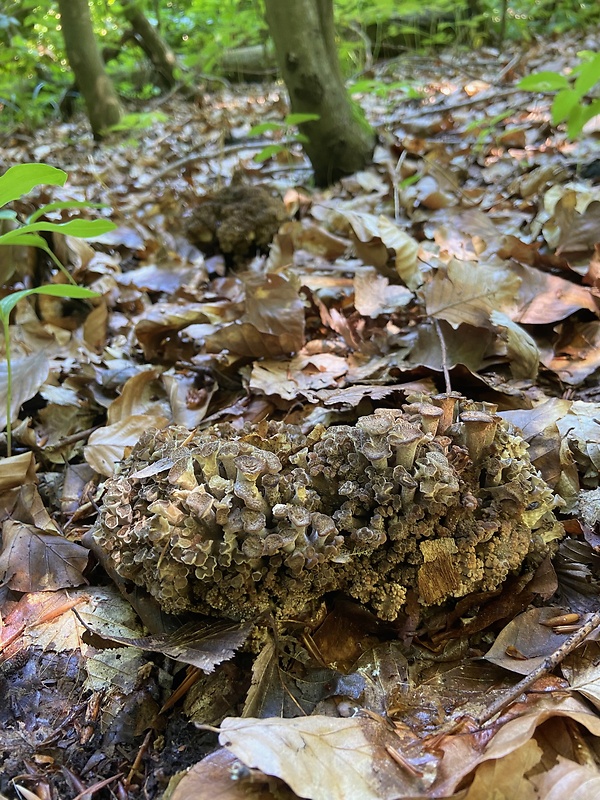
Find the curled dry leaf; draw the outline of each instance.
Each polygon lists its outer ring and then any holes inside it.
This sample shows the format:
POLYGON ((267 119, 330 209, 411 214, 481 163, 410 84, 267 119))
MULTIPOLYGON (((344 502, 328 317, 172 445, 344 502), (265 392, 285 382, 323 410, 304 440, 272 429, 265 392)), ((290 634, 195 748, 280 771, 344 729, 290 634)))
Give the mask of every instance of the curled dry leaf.
POLYGON ((509 361, 509 366, 514 379, 535 379, 539 368, 540 354, 537 346, 534 340, 523 328, 513 321, 505 314, 499 311, 493 311, 489 317, 492 324, 501 328, 505 331, 504 336, 506 343, 506 350, 509 361))
POLYGON ((346 359, 332 354, 317 354, 313 356, 298 355, 289 361, 263 361, 253 365, 250 381, 250 389, 269 395, 275 395, 287 400, 294 400, 300 396, 304 396, 308 399, 314 398, 314 393, 319 390, 335 387, 339 378, 346 374, 349 367, 346 359))
POLYGON ((586 309, 597 315, 598 305, 590 287, 579 285, 558 276, 521 264, 514 264, 512 273, 522 281, 517 300, 518 310, 510 314, 513 320, 522 324, 545 324, 558 321, 581 309, 586 309))
POLYGON ((400 228, 398 224, 383 215, 379 216, 342 209, 335 209, 350 222, 353 235, 352 237, 357 254, 365 263, 383 271, 390 261, 389 250, 393 253, 393 265, 398 275, 409 289, 415 290, 423 280, 417 257, 418 251, 418 242, 400 228))
POLYGON ((166 417, 149 415, 134 415, 111 425, 99 429, 92 433, 84 450, 84 457, 88 464, 98 473, 108 476, 112 475, 118 462, 123 458, 126 448, 131 447, 136 443, 142 434, 152 428, 162 429, 170 422, 166 417))
POLYGON ((0 460, 0 492, 19 487, 27 483, 32 483, 36 481, 35 468, 35 461, 32 451, 13 456, 0 460))
POLYGON ((256 358, 271 358, 281 355, 288 355, 296 349, 293 345, 294 339, 285 335, 281 336, 262 332, 249 322, 230 324, 213 333, 206 336, 206 351, 210 353, 220 353, 226 350, 235 355, 256 358))
POLYGON ((107 412, 107 422, 109 426, 122 422, 134 416, 144 415, 151 416, 170 416, 170 410, 160 378, 162 370, 157 367, 141 371, 131 377, 125 382, 119 395, 109 406, 107 412))
POLYGON ((47 591, 80 585, 86 581, 82 574, 88 562, 88 549, 68 540, 59 535, 49 534, 32 525, 11 520, 4 522, 2 533, 2 550, 0 554, 0 584, 20 592, 47 591))
POLYGON ((472 783, 462 800, 489 800, 494 797, 513 798, 520 800, 540 800, 533 785, 526 776, 540 761, 543 754, 542 750, 532 738, 529 741, 500 759, 487 761, 477 767, 472 783))
MULTIPOLYGON (((23 403, 35 396, 47 379, 50 367, 47 355, 41 351, 23 358, 12 359, 12 383, 11 420, 15 421, 23 403)), ((4 428, 7 422, 6 407, 8 384, 8 376, 6 360, 0 363, 0 428, 4 428)))
POLYGON ((600 796, 600 776, 597 770, 590 766, 580 764, 559 755, 557 764, 544 773, 532 776, 531 781, 537 790, 537 796, 543 800, 563 800, 567 798, 571 800, 589 800, 600 796))

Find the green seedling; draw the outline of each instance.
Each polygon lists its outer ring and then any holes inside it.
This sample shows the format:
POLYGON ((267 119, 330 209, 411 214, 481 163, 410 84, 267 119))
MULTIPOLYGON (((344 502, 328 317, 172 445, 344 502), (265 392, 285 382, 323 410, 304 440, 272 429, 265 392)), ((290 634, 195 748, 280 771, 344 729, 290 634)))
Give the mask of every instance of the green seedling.
POLYGON ((582 51, 578 53, 581 63, 568 76, 552 71, 543 71, 526 76, 519 83, 517 87, 528 91, 544 93, 556 92, 551 109, 551 118, 554 126, 566 121, 568 139, 576 139, 581 133, 586 123, 595 116, 600 115, 600 99, 588 99, 589 92, 600 83, 600 52, 582 51))
POLYGON ((299 132, 294 130, 295 127, 306 122, 316 121, 321 117, 316 114, 309 114, 293 113, 286 116, 283 121, 267 121, 252 127, 248 135, 251 136, 257 136, 262 135, 268 132, 275 133, 281 138, 286 139, 285 143, 275 143, 267 146, 254 156, 254 161, 261 163, 269 159, 282 152, 289 152, 290 145, 296 143, 305 144, 308 140, 306 136, 299 132))
MULTIPOLYGON (((83 202, 61 202, 45 204, 32 214, 24 223, 0 236, 0 246, 32 246, 44 250, 69 281, 69 285, 50 285, 12 292, 0 300, 0 320, 3 330, 7 368, 6 428, 7 442, 7 454, 11 454, 11 437, 12 372, 9 324, 11 312, 19 301, 27 296, 35 294, 74 298, 86 298, 97 297, 98 293, 76 285, 71 275, 51 250, 41 233, 45 232, 60 233, 78 238, 95 237, 114 229, 116 225, 108 220, 89 220, 77 219, 62 223, 39 222, 40 217, 49 212, 68 209, 105 207, 98 204, 83 202)), ((0 207, 21 198, 39 184, 63 186, 68 175, 62 170, 43 164, 23 164, 10 167, 0 178, 0 207)), ((11 209, 0 209, 0 219, 18 220, 16 213, 11 209)))

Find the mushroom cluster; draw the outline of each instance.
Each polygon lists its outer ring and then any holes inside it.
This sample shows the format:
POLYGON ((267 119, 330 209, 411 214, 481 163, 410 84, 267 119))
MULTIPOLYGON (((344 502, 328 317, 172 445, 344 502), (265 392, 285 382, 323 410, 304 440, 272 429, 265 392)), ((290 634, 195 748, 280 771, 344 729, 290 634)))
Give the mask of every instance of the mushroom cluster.
POLYGON ((496 408, 451 393, 412 399, 402 410, 380 409, 350 425, 318 426, 308 433, 281 422, 261 422, 237 430, 225 423, 192 433, 178 426, 146 433, 123 463, 119 475, 107 482, 94 537, 120 575, 147 589, 169 613, 189 610, 244 620, 268 608, 283 618, 300 613, 309 602, 337 589, 366 604, 382 619, 395 620, 412 591, 424 608, 469 594, 494 590, 526 563, 534 566, 549 553, 562 531, 553 514, 554 496, 528 458, 526 442, 494 413, 496 408))

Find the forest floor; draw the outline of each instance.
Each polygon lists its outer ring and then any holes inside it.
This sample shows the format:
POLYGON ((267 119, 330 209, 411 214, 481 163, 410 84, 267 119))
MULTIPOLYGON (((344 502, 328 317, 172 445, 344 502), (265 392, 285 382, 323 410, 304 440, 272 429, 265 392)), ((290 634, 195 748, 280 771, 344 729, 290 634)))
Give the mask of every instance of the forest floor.
MULTIPOLYGON (((42 161, 69 172, 64 189, 39 189, 13 205, 23 218, 46 202, 73 200, 105 204, 96 212, 118 226, 95 241, 56 237, 53 248, 77 282, 100 293, 93 302, 32 297, 19 303, 11 324, 14 423, 12 455, 0 461, 0 505, 3 521, 0 602, 0 792, 4 798, 202 798, 311 798, 318 800, 517 797, 545 800, 600 797, 600 646, 596 640, 599 591, 600 351, 600 204, 598 139, 592 123, 575 144, 550 125, 550 97, 515 89, 522 75, 542 69, 560 72, 575 67, 578 51, 600 49, 600 31, 495 50, 405 56, 373 66, 373 81, 356 96, 380 136, 372 166, 324 191, 311 188, 309 165, 286 129, 249 138, 250 126, 287 114, 282 84, 229 86, 211 82, 193 103, 174 96, 154 104, 166 116, 149 127, 117 133, 99 148, 82 119, 3 135, 0 167, 42 161), (453 390, 518 427, 555 500, 562 541, 548 544, 554 558, 513 573, 503 585, 421 615, 414 602, 395 621, 334 592, 295 610, 295 620, 245 622, 164 615, 148 595, 117 576, 90 537, 99 514, 110 529, 110 479, 141 435, 176 424, 192 431, 227 422, 234 438, 245 424, 277 419, 299 426, 308 440, 321 425, 352 425, 359 417, 453 390), (254 154, 284 138, 285 149, 261 164, 254 154), (530 674, 531 686, 513 686, 530 674)), ((4 291, 49 282, 50 263, 29 248, 0 248, 4 291)), ((135 517, 137 476, 124 486, 135 517)), ((0 366, 0 406, 7 401, 6 363, 0 366)), ((57 210, 48 219, 67 220, 68 212, 57 210)))

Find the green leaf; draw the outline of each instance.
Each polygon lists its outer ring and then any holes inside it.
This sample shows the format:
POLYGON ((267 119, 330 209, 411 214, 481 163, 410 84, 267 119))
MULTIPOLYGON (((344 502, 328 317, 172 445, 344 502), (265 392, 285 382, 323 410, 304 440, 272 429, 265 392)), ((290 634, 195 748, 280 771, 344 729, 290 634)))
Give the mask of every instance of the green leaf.
POLYGON ((38 247, 44 249, 48 247, 46 241, 39 235, 31 233, 23 233, 18 228, 17 230, 8 232, 0 236, 0 246, 18 245, 25 246, 38 247), (10 236, 10 241, 5 241, 5 238, 10 236))
POLYGON ((588 93, 600 80, 600 52, 590 61, 581 65, 581 67, 577 70, 578 74, 574 86, 577 92, 582 96, 588 93))
POLYGON ((271 121, 273 122, 267 122, 261 123, 252 127, 249 132, 247 136, 254 136, 261 135, 266 132, 275 131, 280 131, 284 129, 284 124, 279 122, 271 121))
POLYGON ((67 179, 67 175, 64 171, 45 164, 33 164, 29 163, 12 166, 0 177, 0 207, 18 198, 32 190, 36 185, 45 184, 59 186, 63 186, 67 179))
POLYGON ((570 139, 574 139, 578 137, 582 130, 585 123, 584 113, 585 107, 583 106, 578 106, 573 109, 567 121, 567 134, 570 139))
POLYGON ((62 210, 84 208, 89 208, 100 209, 109 207, 106 204, 83 201, 59 201, 47 204, 38 209, 28 218, 27 223, 29 224, 33 223, 42 216, 48 213, 58 210, 62 210))
POLYGON ((556 125, 568 119, 580 102, 581 98, 576 92, 571 89, 565 89, 558 92, 552 104, 552 123, 556 125))
POLYGON ((267 146, 254 156, 253 160, 258 163, 262 163, 278 153, 283 151, 287 148, 283 145, 279 144, 275 144, 267 146))
POLYGON ((517 84, 517 88, 523 89, 529 91, 546 92, 569 88, 570 84, 566 77, 558 73, 550 71, 542 71, 525 77, 517 84))
POLYGON ((0 237, 0 243, 5 244, 11 243, 14 237, 24 233, 39 231, 60 233, 78 238, 96 237, 115 229, 116 225, 112 222, 108 220, 73 220, 63 223, 37 222, 29 225, 25 225, 14 231, 10 231, 0 237))
POLYGON ((48 285, 15 292, 5 297, 0 300, 0 318, 7 319, 12 310, 20 300, 30 295, 36 294, 60 297, 77 298, 90 298, 100 296, 99 293, 80 286, 72 285, 57 285, 48 285))
POLYGON ((303 123, 312 121, 316 121, 320 119, 320 115, 316 114, 306 113, 293 113, 287 115, 284 120, 285 125, 290 126, 299 125, 303 123))

